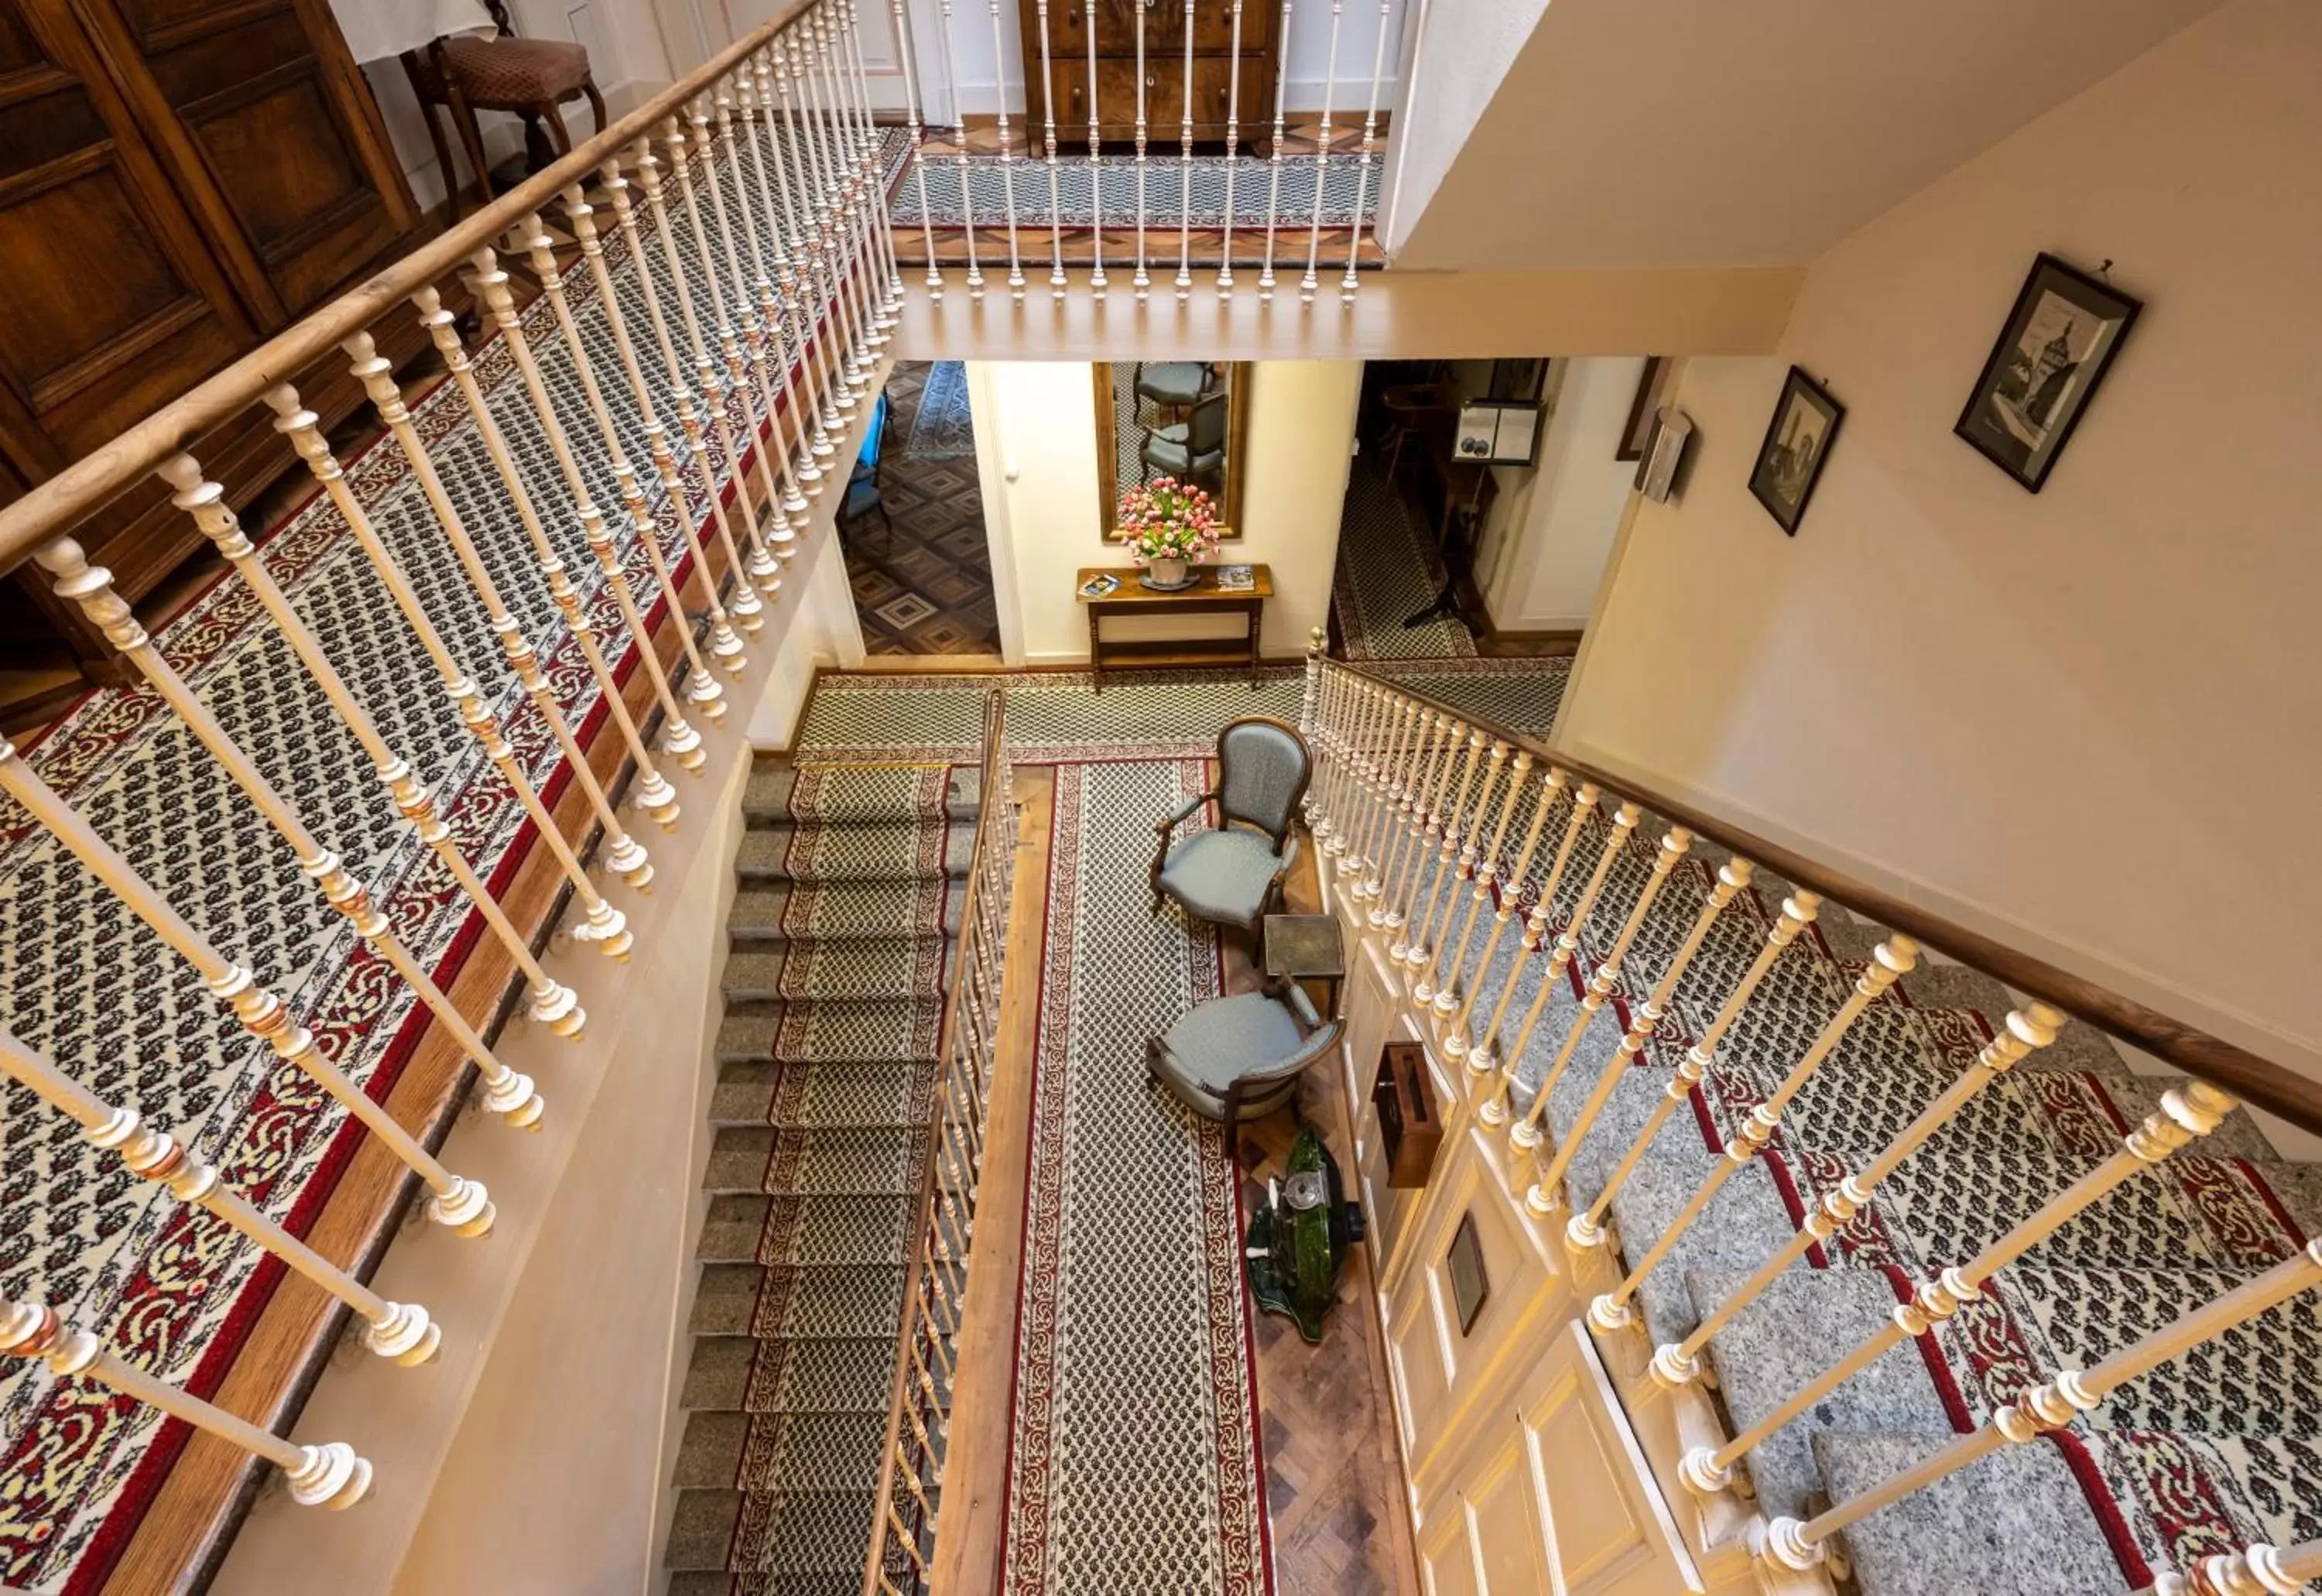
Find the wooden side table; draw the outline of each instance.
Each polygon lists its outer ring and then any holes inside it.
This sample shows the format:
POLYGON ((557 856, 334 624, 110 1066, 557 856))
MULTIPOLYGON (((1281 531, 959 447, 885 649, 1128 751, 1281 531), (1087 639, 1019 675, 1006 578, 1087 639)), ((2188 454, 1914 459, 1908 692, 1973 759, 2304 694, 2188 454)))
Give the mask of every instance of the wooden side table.
POLYGON ((1109 574, 1120 584, 1102 598, 1079 595, 1088 612, 1091 659, 1096 690, 1102 691, 1107 670, 1129 666, 1150 668, 1247 663, 1253 689, 1258 686, 1259 648, 1263 604, 1273 594, 1269 567, 1254 563, 1252 588, 1229 591, 1217 587, 1217 567, 1196 567, 1194 585, 1182 590, 1161 593, 1143 587, 1138 567, 1081 568, 1074 578, 1076 594, 1096 577, 1109 574), (1246 617, 1246 636, 1184 639, 1105 639, 1100 622, 1112 616, 1175 616, 1239 613, 1246 617))
POLYGON ((1263 970, 1266 977, 1327 983, 1323 998, 1316 1002, 1317 1012, 1326 1020, 1336 1014, 1339 986, 1345 969, 1340 922, 1330 914, 1276 914, 1265 917, 1262 926, 1263 970))

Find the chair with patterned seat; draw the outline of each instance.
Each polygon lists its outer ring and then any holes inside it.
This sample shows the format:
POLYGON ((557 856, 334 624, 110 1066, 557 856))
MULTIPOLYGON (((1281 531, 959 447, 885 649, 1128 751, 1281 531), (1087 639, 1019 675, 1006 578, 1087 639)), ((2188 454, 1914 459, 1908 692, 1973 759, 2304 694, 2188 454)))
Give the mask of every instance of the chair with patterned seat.
POLYGON ((1213 999, 1193 1007, 1164 1035, 1147 1042, 1148 1072, 1196 1115, 1231 1125, 1260 1118, 1293 1105, 1303 1072, 1335 1047, 1341 1024, 1335 1018, 1323 1024, 1303 990, 1294 982, 1279 982, 1261 990, 1213 999))
POLYGON ((435 38, 423 50, 405 50, 399 58, 420 107, 444 181, 450 221, 460 219, 462 193, 447 144, 435 119, 438 106, 446 111, 460 138, 486 204, 494 196, 478 110, 513 113, 524 123, 528 169, 535 173, 572 149, 560 105, 585 97, 599 133, 607 126, 607 108, 593 78, 586 48, 577 42, 516 37, 504 0, 485 0, 498 31, 492 35, 455 34, 435 38))
POLYGON ((1289 829, 1312 773, 1310 751, 1294 727, 1266 717, 1235 720, 1219 734, 1219 783, 1156 825, 1158 845, 1152 865, 1153 912, 1158 914, 1165 898, 1175 899, 1192 918, 1235 926, 1248 934, 1258 953, 1266 907, 1275 898, 1298 849, 1289 829), (1212 799, 1218 804, 1219 825, 1172 842, 1173 833, 1212 799))

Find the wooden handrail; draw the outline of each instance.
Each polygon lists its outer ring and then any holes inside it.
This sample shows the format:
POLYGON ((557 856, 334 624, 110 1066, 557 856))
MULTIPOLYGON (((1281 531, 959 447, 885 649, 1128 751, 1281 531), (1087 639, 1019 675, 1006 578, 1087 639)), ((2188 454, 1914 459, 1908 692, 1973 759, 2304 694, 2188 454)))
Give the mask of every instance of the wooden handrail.
POLYGON ((772 17, 665 89, 522 184, 289 327, 0 509, 0 575, 14 568, 36 550, 257 398, 268 388, 295 379, 312 361, 406 299, 411 293, 449 274, 469 256, 583 178, 809 11, 818 0, 780 0, 772 17))
POLYGON ((874 1498, 874 1522, 864 1573, 863 1596, 878 1596, 889 1530, 888 1510, 894 1488, 905 1405, 915 1397, 909 1351, 922 1318, 920 1288, 934 1219, 934 1201, 946 1097, 940 1083, 956 1035, 971 958, 976 957, 974 930, 997 804, 1002 803, 1001 771, 1005 729, 1004 691, 994 686, 986 691, 977 825, 962 904, 960 941, 953 960, 937 1048, 938 1080, 937 1106, 915 1198, 917 1214, 907 1265, 897 1357, 874 1498))
POLYGON ((1329 663, 1552 762, 1578 779, 1634 801, 1790 880, 1898 932, 2217 1086, 2309 1132, 2322 1133, 2322 1082, 1942 916, 1927 908, 1735 825, 1659 793, 1648 785, 1571 757, 1540 739, 1501 726, 1394 679, 1334 658, 1329 663))

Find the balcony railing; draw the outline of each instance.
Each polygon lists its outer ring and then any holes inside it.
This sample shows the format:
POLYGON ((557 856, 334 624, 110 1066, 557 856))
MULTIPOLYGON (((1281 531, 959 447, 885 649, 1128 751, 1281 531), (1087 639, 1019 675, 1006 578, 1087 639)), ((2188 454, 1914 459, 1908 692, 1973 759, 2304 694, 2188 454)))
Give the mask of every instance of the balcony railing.
MULTIPOLYGON (((1525 1221, 1570 1261, 1571 1308, 1606 1351, 1668 1500, 1689 1505, 1695 1557, 1744 1549, 1764 1590, 1820 1590, 1850 1528, 1991 1454, 2072 1425, 2123 1387, 2322 1284, 2322 1240, 2281 1245, 2228 1287, 2143 1335, 2124 1334, 2087 1368, 2026 1369, 2022 1391, 1971 1429, 1879 1484, 1799 1517, 1758 1512, 1747 1468, 1755 1449, 1904 1344, 1972 1307, 2013 1263, 2075 1219, 2134 1194, 2129 1183, 2213 1133, 2243 1099, 2310 1128, 2322 1125, 2322 1088, 2289 1070, 1772 844, 1390 680, 1321 657, 1318 634, 1303 722, 1320 759, 1307 808, 1333 897, 1394 974, 1393 998, 1459 1077, 1458 1120, 1491 1140, 1525 1221), (1995 1122, 1975 1102, 2030 1055, 2052 1044, 2073 1016, 2191 1074, 2056 1190, 2020 1192, 2022 1220, 1969 1245, 1860 1345, 1833 1345, 1828 1365, 1737 1434, 1705 1390, 1711 1338, 1765 1300, 1811 1251, 1844 1243, 1892 1177, 1940 1135, 1988 1136, 1995 1122), (1796 1231, 1680 1339, 1650 1344, 1638 1293, 1693 1227, 1717 1225, 1712 1199, 1782 1135, 1786 1114, 1859 1093, 1876 1100, 1907 1090, 1868 1062, 1858 1025, 1924 957, 1933 947, 2023 995, 2001 1027, 1877 1153, 1804 1203, 1796 1231), (1795 1052, 1751 1064, 1773 1084, 1724 1135, 1724 1151, 1656 1235, 1617 1235, 1615 1203, 1674 1115, 1688 1111, 1733 1036, 1761 1051, 1799 1035, 1795 1052), (1809 1031, 1778 1029, 1782 951, 1839 905, 1890 929, 1809 1031), (1575 1158, 1593 1129, 1614 1150, 1593 1191, 1570 1185, 1575 1158), (1665 1064, 1650 1111, 1607 1114, 1616 1091, 1665 1064), (1609 1006, 1623 1028, 1616 1049, 1583 1050, 1586 1032, 1609 1006), (1778 873, 1778 913, 1737 903, 1778 873), (1562 1028, 1544 1022, 1559 990, 1572 999, 1562 1028), (1662 895, 1683 866, 1686 889, 1662 895)), ((2314 1549, 2258 1546, 2172 1574, 2158 1588, 2176 1592, 2293 1591, 2322 1566, 2314 1549)), ((2295 1399, 2271 1388, 2244 1394, 2259 1407, 2295 1399)), ((1513 1522, 1478 1534, 1524 1534, 1513 1522)))
MULTIPOLYGON (((635 814, 672 829, 727 707, 727 688, 778 645, 784 568, 828 527, 853 418, 866 413, 903 285, 890 247, 880 144, 850 4, 791 0, 771 20, 550 168, 0 510, 0 568, 29 560, 111 640, 147 690, 125 721, 167 720, 244 829, 280 839, 280 880, 248 876, 249 859, 188 860, 179 816, 122 816, 66 750, 0 748, 9 842, 43 849, 43 876, 10 884, 20 928, 5 951, 20 990, 36 985, 49 953, 39 917, 94 890, 129 958, 158 938, 131 1009, 105 1011, 75 990, 5 1017, 0 1059, 18 1117, 54 1115, 37 1181, 11 1180, 12 1236, 30 1245, 32 1209, 149 1180, 210 1224, 188 1292, 123 1299, 145 1255, 65 1271, 59 1302, 0 1302, 0 1351, 14 1355, 0 1574, 10 1585, 101 1575, 91 1542, 97 1458, 116 1482, 155 1442, 154 1409, 287 1472, 294 1501, 342 1508, 363 1496, 372 1472, 348 1444, 293 1442, 218 1407, 204 1293, 247 1281, 262 1256, 308 1280, 362 1323, 368 1350, 403 1365, 430 1362, 443 1336, 425 1305, 389 1300, 367 1285, 377 1255, 347 1268, 309 1245, 312 1167, 252 1154, 282 1127, 227 1115, 192 1143, 90 1088, 97 1063, 153 1046, 152 1017, 213 1004, 220 1017, 158 1039, 197 1068, 234 1062, 242 1091, 311 1103, 319 1136, 334 1103, 416 1183, 425 1218, 456 1238, 488 1235, 498 1210, 443 1142, 448 1113, 416 1125, 386 1106, 385 1080, 323 1026, 293 962, 319 943, 354 950, 374 1014, 412 1006, 474 1071, 482 1106, 514 1131, 556 1115, 555 1095, 502 1061, 489 993, 462 1006, 447 989, 472 939, 510 971, 524 1018, 560 1038, 582 1035, 588 981, 549 972, 535 917, 512 909, 471 798, 505 816, 498 837, 535 836, 571 909, 569 939, 614 962, 630 959, 637 936, 621 904, 654 877, 635 814), (232 569, 223 608, 268 637, 269 662, 226 669, 157 643, 69 534, 76 520, 151 472, 232 569), (331 592, 300 591, 188 448, 220 421, 262 404, 326 499, 360 581, 331 592), (336 348, 367 393, 382 441, 359 465, 333 442, 288 379, 336 348), (410 401, 366 329, 406 301, 429 333, 449 383, 410 401), (376 784, 346 791, 279 759, 274 735, 344 738, 376 784), (285 728, 236 708, 234 668, 294 679, 310 725, 285 728), (391 464, 425 504, 389 525, 365 489, 391 464), (434 699, 361 657, 376 644, 426 674, 434 699), (287 903, 315 928, 270 944, 266 907, 287 903), (487 330, 470 338, 448 306, 462 275, 487 330), (526 306, 500 250, 518 254, 539 296, 526 306), (446 923, 413 882, 440 871, 446 923), (332 609, 357 591, 377 608, 332 609)), ((41 1251, 11 1243, 12 1297, 38 1298, 53 1260, 76 1263, 70 1208, 41 1221, 41 1251)), ((305 1369, 281 1370, 266 1410, 294 1409, 305 1369)), ((361 1226, 367 1245, 390 1231, 393 1200, 361 1226)))

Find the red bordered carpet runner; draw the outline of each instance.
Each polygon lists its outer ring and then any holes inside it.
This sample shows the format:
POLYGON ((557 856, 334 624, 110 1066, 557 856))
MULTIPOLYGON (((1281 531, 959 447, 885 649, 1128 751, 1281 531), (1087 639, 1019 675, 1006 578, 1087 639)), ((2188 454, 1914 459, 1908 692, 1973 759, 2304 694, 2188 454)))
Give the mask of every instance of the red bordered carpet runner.
POLYGON ((1209 784, 1202 760, 1062 764, 1057 768, 1027 1193, 1002 1589, 1010 1596, 1097 1592, 1179 1596, 1263 1596, 1274 1590, 1257 1438, 1250 1315, 1240 1267, 1239 1191, 1222 1127, 1191 1116, 1147 1078, 1144 1043, 1221 985, 1215 933, 1149 910, 1150 825, 1209 784))

